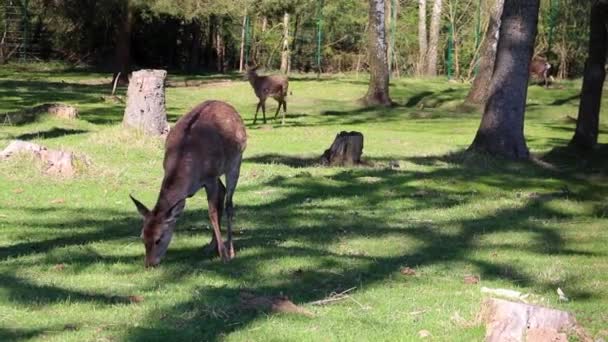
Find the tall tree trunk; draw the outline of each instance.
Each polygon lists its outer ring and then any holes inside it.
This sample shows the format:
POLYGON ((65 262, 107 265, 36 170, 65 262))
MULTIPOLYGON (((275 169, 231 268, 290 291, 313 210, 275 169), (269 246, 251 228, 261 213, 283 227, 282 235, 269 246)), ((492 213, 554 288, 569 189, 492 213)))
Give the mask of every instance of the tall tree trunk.
POLYGON ((385 29, 385 0, 369 0, 368 53, 370 73, 370 78, 368 91, 363 100, 368 105, 375 105, 390 106, 392 102, 389 95, 389 76, 387 58, 387 47, 385 29))
POLYGON ((427 67, 426 61, 426 57, 428 48, 427 38, 426 21, 426 0, 418 0, 419 9, 418 16, 418 35, 419 51, 418 62, 416 72, 418 76, 424 75, 427 67))
POLYGON ((225 72, 224 71, 225 51, 225 46, 223 37, 222 32, 222 19, 220 16, 216 22, 214 45, 215 45, 216 57, 216 70, 221 73, 225 72))
POLYGON ((529 65, 532 57, 537 29, 539 6, 539 0, 505 0, 494 71, 491 82, 489 99, 486 105, 478 131, 470 149, 483 151, 495 155, 499 155, 512 159, 528 158, 529 153, 524 136, 524 117, 529 75, 529 65))
POLYGON ((605 81, 606 73, 605 67, 608 47, 608 2, 595 1, 591 9, 589 44, 588 56, 586 61, 576 129, 575 133, 570 144, 583 149, 591 149, 597 144, 598 136, 599 115, 604 81, 605 81))
POLYGON ((494 6, 491 10, 489 22, 484 39, 480 48, 481 53, 480 55, 477 74, 465 101, 466 103, 474 105, 482 105, 487 101, 488 91, 493 73, 499 34, 501 23, 501 17, 504 5, 504 0, 495 0, 494 6))
POLYGON ((433 6, 430 26, 429 43, 427 55, 427 75, 432 76, 437 76, 437 61, 438 47, 439 35, 441 20, 442 4, 442 0, 434 0, 433 6))
POLYGON ((290 66, 289 63, 290 58, 289 43, 289 13, 285 12, 283 19, 283 38, 282 45, 281 64, 280 69, 283 73, 288 74, 290 66))
POLYGON ((191 44, 189 59, 189 69, 192 71, 197 69, 199 65, 201 48, 202 40, 202 34, 200 22, 196 17, 192 22, 190 26, 192 35, 192 39, 191 44))
POLYGON ((131 46, 132 10, 131 6, 129 1, 124 1, 122 11, 120 18, 120 22, 118 26, 117 38, 115 52, 115 78, 120 71, 120 79, 126 81, 128 78, 128 74, 130 63, 131 53, 130 55, 131 46))
POLYGON ((244 68, 245 48, 246 30, 247 20, 247 16, 246 13, 243 17, 242 29, 241 38, 240 51, 239 68, 239 72, 243 72, 244 68))

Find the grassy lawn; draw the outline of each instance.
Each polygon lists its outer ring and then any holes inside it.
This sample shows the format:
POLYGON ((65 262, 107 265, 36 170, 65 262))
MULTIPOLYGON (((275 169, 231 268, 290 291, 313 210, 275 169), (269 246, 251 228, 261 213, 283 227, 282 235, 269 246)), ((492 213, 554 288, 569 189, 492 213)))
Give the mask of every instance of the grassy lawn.
MULTIPOLYGON (((576 158, 563 149, 573 133, 580 82, 563 82, 561 90, 530 86, 525 134, 531 151, 556 165, 557 170, 530 163, 515 163, 463 153, 477 130, 480 114, 458 110, 469 86, 440 80, 399 79, 393 82, 390 93, 399 106, 389 109, 363 109, 355 102, 366 90, 366 78, 293 76, 286 125, 251 125, 256 101, 250 86, 235 74, 227 82, 167 88, 167 106, 171 122, 205 99, 221 99, 235 106, 248 124, 249 143, 235 197, 237 258, 229 264, 202 257, 201 248, 210 238, 204 192, 190 199, 165 259, 159 268, 143 270, 143 246, 139 239, 141 221, 127 195, 132 193, 148 206, 154 205, 162 175, 163 141, 120 129, 124 103, 103 98, 111 91, 107 74, 10 66, 0 70, 0 113, 47 102, 65 102, 78 106, 82 119, 71 122, 47 118, 21 126, 0 126, 0 149, 17 138, 87 154, 94 163, 73 180, 45 176, 26 156, 0 162, 0 340, 111 341, 221 340, 234 341, 415 341, 423 328, 437 341, 481 341, 485 327, 476 317, 483 297, 480 286, 512 289, 532 294, 533 301, 572 312, 593 336, 608 339, 608 233, 608 147, 608 101, 604 98, 599 149, 586 158, 576 158), (320 168, 315 162, 340 130, 358 130, 365 135, 364 156, 374 167, 348 168, 320 168), (314 313, 314 317, 244 310, 239 298, 243 290, 258 295, 284 295, 314 313), (350 298, 331 305, 315 306, 308 303, 351 288, 350 298), (467 274, 480 277, 479 284, 465 284, 467 274), (413 267, 416 275, 402 275, 400 267, 413 267), (558 286, 571 300, 558 301, 558 286), (141 296, 144 301, 132 303, 128 296, 141 296)), ((171 80, 216 81, 219 77, 178 75, 171 80)), ((276 103, 268 102, 269 116, 273 116, 276 103)))

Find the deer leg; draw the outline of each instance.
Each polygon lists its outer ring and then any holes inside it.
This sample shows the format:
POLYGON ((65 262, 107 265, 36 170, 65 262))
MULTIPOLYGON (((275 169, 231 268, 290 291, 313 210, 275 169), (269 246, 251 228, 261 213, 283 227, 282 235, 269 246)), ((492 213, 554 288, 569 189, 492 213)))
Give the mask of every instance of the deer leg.
POLYGON ((282 124, 283 126, 285 122, 286 110, 287 112, 286 105, 286 101, 284 98, 282 102, 283 104, 283 113, 282 120, 282 124))
POLYGON ((209 209, 208 210, 209 214, 209 218, 213 229, 214 238, 217 244, 217 252, 221 259, 225 262, 229 261, 226 249, 221 237, 220 226, 220 221, 221 217, 219 215, 221 212, 219 203, 222 203, 224 199, 220 196, 223 194, 220 190, 218 179, 214 178, 205 184, 206 189, 209 209))
MULTIPOLYGON (((216 204, 218 215, 218 222, 221 227, 221 219, 223 214, 224 206, 224 201, 226 190, 223 184, 218 177, 218 187, 219 193, 218 200, 216 204)), ((217 241, 215 234, 212 234, 212 238, 209 244, 206 245, 203 249, 203 253, 206 255, 212 255, 216 251, 218 246, 217 241)))
POLYGON ((275 114, 274 119, 276 120, 277 117, 282 105, 282 100, 280 99, 277 100, 278 103, 278 107, 275 114))
POLYGON ((230 168, 226 175, 226 204, 227 226, 227 232, 228 254, 231 259, 235 257, 235 252, 233 244, 232 235, 232 223, 234 216, 233 195, 239 178, 241 161, 242 156, 239 156, 237 160, 233 164, 230 168))
POLYGON ((257 105, 256 110, 254 117, 254 118, 253 122, 254 126, 257 120, 257 118, 258 112, 261 106, 261 100, 260 100, 257 105))
POLYGON ((261 104, 263 116, 263 123, 266 124, 265 109, 265 99, 263 100, 261 100, 261 104))

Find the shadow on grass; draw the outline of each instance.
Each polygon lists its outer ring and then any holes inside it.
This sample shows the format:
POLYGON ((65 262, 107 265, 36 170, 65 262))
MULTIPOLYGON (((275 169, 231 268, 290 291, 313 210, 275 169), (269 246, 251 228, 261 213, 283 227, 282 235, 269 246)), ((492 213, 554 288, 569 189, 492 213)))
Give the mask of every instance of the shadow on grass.
MULTIPOLYGON (((411 162, 424 165, 445 164, 433 170, 416 172, 369 168, 339 169, 335 174, 324 177, 274 177, 260 187, 283 189, 285 194, 254 205, 237 202, 237 219, 249 222, 253 226, 236 234, 237 258, 228 264, 202 258, 200 247, 170 248, 155 282, 167 286, 176 286, 202 269, 223 278, 234 280, 233 284, 249 284, 246 290, 265 295, 286 294, 294 303, 301 304, 324 298, 330 293, 354 287, 368 287, 388 279, 404 265, 420 267, 439 264, 448 266, 461 261, 472 264, 483 279, 498 279, 542 291, 553 291, 559 283, 540 280, 532 274, 503 261, 479 258, 476 253, 493 250, 547 256, 599 256, 593 251, 571 249, 551 219, 569 220, 574 217, 547 204, 557 198, 568 198, 573 193, 560 191, 559 185, 545 180, 552 178, 576 183, 577 199, 584 200, 608 193, 606 186, 599 186, 590 180, 546 170, 527 163, 513 163, 465 153, 456 153, 451 155, 408 158, 411 162), (446 180, 446 184, 479 184, 508 193, 515 193, 531 187, 542 188, 542 194, 522 194, 519 205, 503 208, 481 217, 440 220, 394 215, 394 211, 415 213, 419 210, 437 209, 444 210, 472 202, 483 195, 475 191, 459 191, 443 185, 423 182, 425 180, 446 180), (342 241, 360 238, 387 238, 398 235, 416 241, 416 246, 390 256, 375 255, 374 251, 338 251, 333 247, 342 241), (299 258, 312 258, 316 266, 303 268, 296 272, 269 276, 260 271, 279 258, 299 258), (496 233, 529 234, 528 243, 511 243, 508 239, 489 248, 479 243, 480 239, 496 233), (332 199, 349 200, 350 205, 330 204, 332 199), (389 209, 391 204, 400 203, 399 209, 389 209), (296 246, 286 244, 290 241, 302 242, 296 246), (429 186, 414 186, 421 181, 429 186)), ((125 338, 132 341, 175 340, 222 340, 226 334, 242 329, 265 314, 244 310, 239 301, 240 292, 244 290, 240 285, 200 286, 188 300, 148 313, 147 326, 130 328, 125 338)), ((77 219, 53 224, 37 223, 46 227, 65 228, 78 225, 94 228, 81 232, 67 230, 59 236, 36 242, 21 242, 0 249, 2 259, 49 252, 58 247, 117 240, 134 235, 131 227, 139 224, 135 213, 129 216, 96 209, 96 215, 115 217, 113 219, 87 220, 77 219)), ((103 294, 71 293, 51 285, 33 285, 6 273, 0 279, 16 303, 26 304, 58 302, 67 296, 82 301, 112 303, 116 299, 103 294)), ((249 158, 247 162, 264 163, 277 161, 293 167, 313 166, 306 159, 277 155, 263 155, 249 158)), ((100 258, 95 253, 86 251, 74 257, 72 262, 84 265, 97 262, 142 262, 134 257, 100 258)), ((199 223, 202 217, 186 214, 178 223, 177 234, 193 234, 179 228, 199 223)), ((571 295, 579 300, 593 300, 597 293, 573 290, 571 295)), ((569 288, 576 289, 578 279, 569 279, 569 288)), ((252 191, 252 188, 240 187, 237 192, 252 191)), ((52 258, 46 258, 47 263, 57 262, 52 258)))
POLYGON ((44 139, 49 139, 66 136, 67 135, 71 135, 87 133, 87 130, 75 129, 67 129, 55 127, 51 129, 46 131, 40 131, 29 133, 24 133, 13 138, 16 139, 23 140, 44 139))

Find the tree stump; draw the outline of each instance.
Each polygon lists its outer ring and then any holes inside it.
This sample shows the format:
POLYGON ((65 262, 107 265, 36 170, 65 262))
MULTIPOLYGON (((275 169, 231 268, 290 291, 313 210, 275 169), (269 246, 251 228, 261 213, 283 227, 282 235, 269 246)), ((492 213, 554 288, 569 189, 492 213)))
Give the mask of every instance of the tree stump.
POLYGON ((350 132, 342 131, 336 137, 330 148, 324 152, 321 158, 321 163, 325 165, 336 166, 350 166, 360 164, 363 147, 363 134, 359 132, 353 131, 350 132))
POLYGON ((141 70, 133 72, 129 84, 127 94, 127 105, 125 109, 123 120, 123 126, 135 128, 140 130, 149 135, 161 135, 165 134, 169 131, 169 127, 166 114, 164 85, 167 72, 164 70, 141 70))

